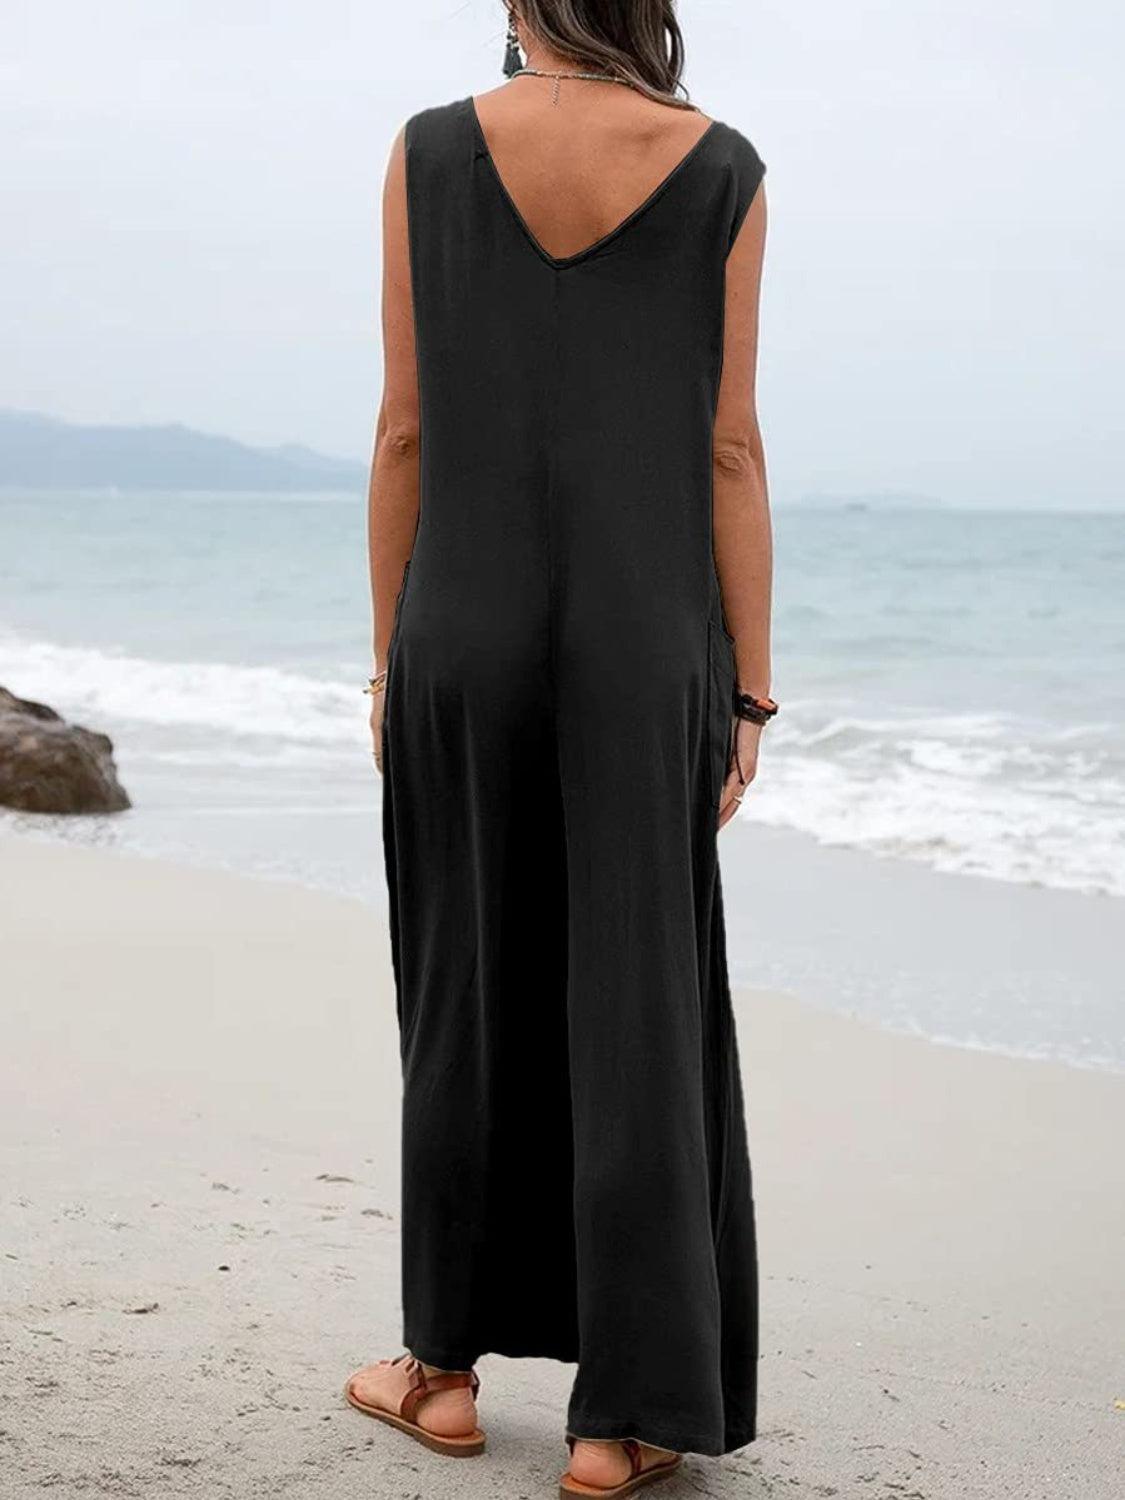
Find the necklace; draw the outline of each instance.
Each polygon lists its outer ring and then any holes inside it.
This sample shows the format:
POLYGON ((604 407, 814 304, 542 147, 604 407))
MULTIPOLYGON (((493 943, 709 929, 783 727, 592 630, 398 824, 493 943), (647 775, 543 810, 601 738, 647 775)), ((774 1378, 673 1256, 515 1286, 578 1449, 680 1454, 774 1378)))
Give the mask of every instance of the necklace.
POLYGON ((561 80, 588 81, 617 84, 627 86, 626 80, 609 75, 585 72, 567 72, 542 70, 524 65, 512 77, 528 76, 546 78, 553 80, 552 104, 556 106, 560 103, 561 80))

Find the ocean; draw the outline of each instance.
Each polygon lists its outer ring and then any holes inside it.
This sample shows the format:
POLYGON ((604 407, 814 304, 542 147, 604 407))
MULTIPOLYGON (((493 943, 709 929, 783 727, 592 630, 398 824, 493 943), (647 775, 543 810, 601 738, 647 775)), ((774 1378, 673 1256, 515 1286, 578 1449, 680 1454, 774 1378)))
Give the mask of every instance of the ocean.
MULTIPOLYGON (((737 839, 724 840, 724 861, 754 858, 747 830, 762 824, 826 845, 932 871, 1097 897, 1109 927, 1125 925, 1125 514, 792 507, 776 509, 775 692, 783 711, 767 732, 760 779, 746 800, 737 839)), ((0 499, 0 684, 111 734, 134 810, 116 818, 64 821, 5 815, 9 826, 289 879, 381 901, 378 793, 371 766, 362 686, 369 663, 363 499, 355 495, 8 494, 0 499)), ((1079 1015, 1069 1058, 1125 1065, 1118 982, 1098 1003, 1097 1025, 1079 1015)), ((1025 1026, 983 1041, 1010 1051, 1043 1051, 1025 1026)), ((762 939, 730 922, 735 967, 762 939)), ((874 964, 865 1008, 877 1015, 885 983, 874 964)), ((911 1018, 920 1030, 947 1033, 923 1015, 911 1018)), ((818 989, 831 1004, 830 974, 818 989)), ((774 984, 796 977, 770 970, 774 984)))

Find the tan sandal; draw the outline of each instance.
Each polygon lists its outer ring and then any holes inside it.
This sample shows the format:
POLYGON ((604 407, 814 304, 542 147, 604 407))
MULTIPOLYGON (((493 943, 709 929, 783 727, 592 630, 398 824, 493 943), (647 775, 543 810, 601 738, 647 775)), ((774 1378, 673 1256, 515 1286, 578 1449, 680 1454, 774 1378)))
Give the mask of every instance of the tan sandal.
MULTIPOLYGON (((606 1500, 629 1495, 645 1486, 659 1482, 675 1473, 682 1465, 682 1455, 676 1454, 671 1459, 659 1461, 644 1469, 640 1443, 633 1439, 626 1439, 619 1442, 630 1462, 630 1477, 617 1486, 605 1487, 592 1486, 577 1480, 567 1471, 560 1479, 560 1500, 575 1496, 596 1497, 606 1500)), ((577 1439, 568 1435, 567 1443, 572 1452, 577 1439)))
POLYGON ((429 1432, 416 1421, 419 1406, 428 1396, 444 1391, 469 1387, 475 1400, 481 1384, 475 1372, 445 1372, 435 1375, 427 1375, 421 1364, 408 1353, 389 1363, 396 1365, 403 1364, 412 1384, 401 1400, 397 1412, 364 1402, 355 1393, 353 1386, 356 1376, 351 1377, 345 1386, 344 1395, 352 1407, 403 1432, 433 1452, 450 1457, 468 1457, 480 1455, 485 1450, 485 1434, 478 1428, 466 1436, 446 1437, 429 1432))

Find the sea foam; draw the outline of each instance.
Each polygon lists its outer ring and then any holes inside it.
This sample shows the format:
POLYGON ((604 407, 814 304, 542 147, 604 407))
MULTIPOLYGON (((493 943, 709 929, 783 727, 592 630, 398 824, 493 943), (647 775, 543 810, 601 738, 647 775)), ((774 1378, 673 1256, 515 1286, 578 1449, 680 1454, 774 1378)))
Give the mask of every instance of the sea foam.
MULTIPOLYGON (((744 818, 797 829, 825 843, 923 862, 932 869, 1125 897, 1125 749, 1118 727, 1102 723, 1056 725, 1002 714, 905 712, 857 717, 832 701, 791 701, 764 736, 760 776, 742 805, 744 818)), ((64 714, 113 733, 123 757, 143 754, 170 770, 180 765, 196 772, 235 766, 279 779, 353 762, 367 740, 366 701, 352 682, 269 666, 160 660, 0 633, 0 682, 17 693, 46 701, 64 714)))

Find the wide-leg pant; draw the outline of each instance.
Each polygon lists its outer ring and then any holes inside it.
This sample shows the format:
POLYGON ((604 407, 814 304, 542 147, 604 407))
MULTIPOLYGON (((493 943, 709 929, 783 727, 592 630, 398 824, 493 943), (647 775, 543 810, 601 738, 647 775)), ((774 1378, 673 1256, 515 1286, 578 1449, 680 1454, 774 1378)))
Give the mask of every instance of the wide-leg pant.
POLYGON ((735 1037, 727 984, 714 818, 725 766, 733 663, 720 621, 702 623, 683 671, 678 656, 643 665, 626 640, 609 652, 580 631, 527 630, 450 650, 396 628, 387 694, 385 836, 403 1056, 403 1291, 406 1345, 419 1359, 447 1369, 469 1368, 485 1351, 578 1361, 567 1429, 592 1439, 631 1436, 678 1451, 725 1452, 754 1437, 757 1298, 753 1206, 735 1037))

